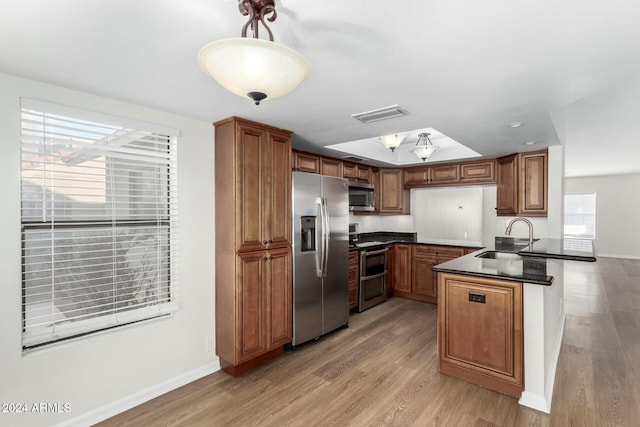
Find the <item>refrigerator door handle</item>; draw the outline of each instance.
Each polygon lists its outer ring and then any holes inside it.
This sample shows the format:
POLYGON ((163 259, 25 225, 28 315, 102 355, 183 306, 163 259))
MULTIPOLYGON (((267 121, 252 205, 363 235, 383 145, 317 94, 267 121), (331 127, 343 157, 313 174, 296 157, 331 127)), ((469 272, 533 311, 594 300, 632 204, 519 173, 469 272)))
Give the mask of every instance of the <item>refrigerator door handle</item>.
POLYGON ((327 276, 328 263, 329 255, 330 231, 330 226, 328 208, 328 202, 326 196, 323 200, 323 209, 324 207, 323 217, 325 221, 325 225, 323 227, 323 236, 325 240, 324 247, 324 255, 322 267, 323 273, 323 277, 327 276))
POLYGON ((325 250, 324 227, 324 221, 323 200, 320 196, 315 199, 315 202, 319 211, 320 223, 321 232, 316 234, 316 239, 320 238, 320 251, 316 251, 315 263, 316 267, 316 277, 323 277, 324 254, 325 250))

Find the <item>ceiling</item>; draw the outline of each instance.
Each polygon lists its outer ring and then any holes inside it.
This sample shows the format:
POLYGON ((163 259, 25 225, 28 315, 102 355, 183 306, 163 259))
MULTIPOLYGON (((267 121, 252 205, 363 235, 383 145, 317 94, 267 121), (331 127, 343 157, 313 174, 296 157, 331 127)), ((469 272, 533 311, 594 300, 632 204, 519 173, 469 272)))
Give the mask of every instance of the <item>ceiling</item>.
POLYGON ((640 2, 625 0, 537 0, 497 0, 482 2, 468 0, 340 1, 277 0, 278 19, 270 25, 276 41, 296 49, 312 63, 312 77, 289 95, 257 105, 226 91, 199 69, 195 58, 200 47, 213 40, 238 36, 245 19, 238 11, 236 0, 0 0, 0 71, 213 122, 233 114, 294 131, 294 148, 335 155, 328 145, 430 127, 486 157, 562 144, 566 147, 566 173, 570 176, 640 172, 639 151, 635 139, 639 133, 640 83, 640 2), (398 103, 410 113, 406 116, 364 125, 350 115, 398 103), (527 123, 520 128, 509 128, 507 124, 518 120, 527 123))

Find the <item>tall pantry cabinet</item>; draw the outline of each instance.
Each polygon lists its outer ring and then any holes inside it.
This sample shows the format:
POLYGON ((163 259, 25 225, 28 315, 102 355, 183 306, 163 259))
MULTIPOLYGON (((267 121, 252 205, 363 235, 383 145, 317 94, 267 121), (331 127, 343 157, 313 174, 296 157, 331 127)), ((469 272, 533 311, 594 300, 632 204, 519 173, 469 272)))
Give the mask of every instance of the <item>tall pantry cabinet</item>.
POLYGON ((231 375, 238 375, 282 353, 284 345, 291 342, 292 336, 291 168, 291 132, 236 117, 231 117, 215 123, 216 283, 216 349, 222 368, 231 375))

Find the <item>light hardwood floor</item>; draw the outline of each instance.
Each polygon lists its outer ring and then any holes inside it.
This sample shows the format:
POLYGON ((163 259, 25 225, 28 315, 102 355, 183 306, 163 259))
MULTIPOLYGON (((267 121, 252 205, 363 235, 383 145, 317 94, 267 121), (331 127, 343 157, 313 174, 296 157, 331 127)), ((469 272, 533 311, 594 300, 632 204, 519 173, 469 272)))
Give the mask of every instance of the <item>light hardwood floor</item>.
POLYGON ((213 374, 103 422, 100 426, 311 426, 322 425, 379 426, 640 426, 640 261, 602 258, 596 263, 565 263, 565 278, 567 319, 557 372, 551 415, 547 415, 518 405, 516 399, 440 374, 437 369, 436 344, 436 305, 394 298, 363 313, 351 315, 349 327, 302 346, 238 378, 232 378, 222 371, 213 374))

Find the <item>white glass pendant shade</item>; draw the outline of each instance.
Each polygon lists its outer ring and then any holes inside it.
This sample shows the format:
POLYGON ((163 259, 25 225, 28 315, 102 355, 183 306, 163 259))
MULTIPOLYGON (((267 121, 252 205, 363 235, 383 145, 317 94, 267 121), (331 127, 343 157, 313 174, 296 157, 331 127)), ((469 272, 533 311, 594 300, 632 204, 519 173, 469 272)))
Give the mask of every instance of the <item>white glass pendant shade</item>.
POLYGON ((426 147, 425 146, 415 147, 412 151, 416 156, 424 161, 427 159, 436 151, 437 147, 433 146, 434 145, 430 145, 426 147))
POLYGON ((296 51, 285 46, 271 41, 260 39, 243 37, 225 39, 212 42, 204 46, 198 53, 198 63, 201 69, 212 77, 221 85, 234 94, 256 100, 250 93, 261 93, 266 95, 266 99, 274 99, 287 94, 297 87, 311 75, 311 67, 308 61, 296 51))
POLYGON ((392 151, 396 151, 395 150, 399 145, 401 145, 403 138, 399 138, 396 134, 391 134, 389 135, 385 135, 379 138, 379 140, 384 146, 392 151))
POLYGON ((411 151, 419 158, 425 161, 438 149, 438 146, 434 146, 428 137, 430 135, 427 133, 421 133, 417 142, 413 149, 411 151))

